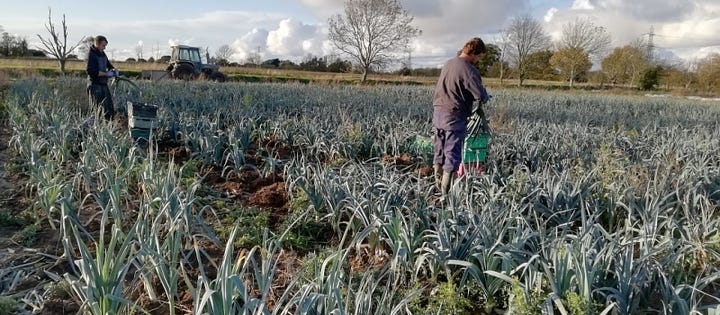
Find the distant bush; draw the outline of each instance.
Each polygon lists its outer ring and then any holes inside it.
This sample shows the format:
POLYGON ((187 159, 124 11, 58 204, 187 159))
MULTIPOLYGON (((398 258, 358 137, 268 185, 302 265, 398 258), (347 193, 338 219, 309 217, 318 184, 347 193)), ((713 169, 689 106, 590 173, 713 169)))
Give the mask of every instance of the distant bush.
POLYGON ((652 67, 645 70, 641 75, 638 82, 638 85, 641 90, 652 90, 656 89, 659 84, 660 79, 660 75, 662 71, 662 67, 656 66, 657 67, 652 67))

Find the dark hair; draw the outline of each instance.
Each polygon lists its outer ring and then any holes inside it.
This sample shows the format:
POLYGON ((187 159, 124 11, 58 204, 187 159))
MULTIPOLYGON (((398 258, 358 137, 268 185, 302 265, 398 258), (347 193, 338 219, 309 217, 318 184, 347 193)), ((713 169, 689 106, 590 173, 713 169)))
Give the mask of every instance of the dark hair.
POLYGON ((94 41, 97 42, 105 42, 107 43, 108 41, 106 37, 102 35, 98 35, 94 37, 94 41))
POLYGON ((462 53, 475 55, 478 55, 486 53, 486 47, 484 42, 480 38, 476 37, 468 41, 464 46, 462 50, 462 53))

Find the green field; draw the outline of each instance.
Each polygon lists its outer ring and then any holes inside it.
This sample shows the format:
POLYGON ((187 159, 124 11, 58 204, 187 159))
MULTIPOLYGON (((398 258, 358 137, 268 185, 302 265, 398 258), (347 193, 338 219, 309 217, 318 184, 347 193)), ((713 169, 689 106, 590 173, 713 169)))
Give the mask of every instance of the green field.
POLYGON ((446 199, 440 199, 431 179, 429 154, 412 145, 416 135, 427 135, 431 129, 431 85, 370 86, 160 81, 138 82, 141 92, 121 84, 114 88, 115 102, 122 113, 128 101, 158 105, 159 126, 150 144, 132 142, 124 119, 87 124, 93 113, 85 99, 83 79, 70 77, 49 81, 41 78, 16 80, 7 87, 2 101, 4 123, 7 127, 7 168, 16 187, 2 198, 0 221, 4 230, 15 233, 0 259, 0 308, 30 311, 79 310, 92 314, 140 313, 265 314, 702 314, 718 308, 720 283, 720 103, 677 99, 575 92, 571 93, 494 88, 487 109, 493 133, 485 172, 460 178, 446 199))

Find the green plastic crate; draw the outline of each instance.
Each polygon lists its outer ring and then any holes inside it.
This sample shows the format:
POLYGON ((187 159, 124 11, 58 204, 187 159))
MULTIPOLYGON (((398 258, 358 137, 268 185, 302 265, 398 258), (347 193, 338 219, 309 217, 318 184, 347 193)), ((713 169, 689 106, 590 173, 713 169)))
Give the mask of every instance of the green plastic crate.
POLYGON ((466 139, 463 152, 463 163, 485 162, 487 157, 488 151, 488 143, 490 135, 485 133, 474 136, 470 136, 466 139))
POLYGON ((478 149, 474 149, 470 148, 472 149, 466 149, 463 156, 463 163, 468 163, 479 162, 483 163, 485 162, 487 157, 488 151, 486 148, 478 149))
POLYGON ((465 141, 465 147, 474 148, 487 148, 490 135, 486 133, 482 133, 474 136, 468 136, 465 141))

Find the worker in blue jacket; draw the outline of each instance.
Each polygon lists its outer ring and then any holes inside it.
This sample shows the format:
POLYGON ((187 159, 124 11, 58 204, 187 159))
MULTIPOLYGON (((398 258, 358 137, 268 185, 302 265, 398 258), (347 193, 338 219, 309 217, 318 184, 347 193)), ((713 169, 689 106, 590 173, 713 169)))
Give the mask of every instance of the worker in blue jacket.
POLYGON ((101 35, 97 35, 94 39, 93 45, 90 47, 87 58, 87 66, 86 70, 88 77, 87 91, 91 105, 96 106, 102 106, 105 120, 112 120, 115 114, 115 110, 112 96, 108 87, 108 79, 119 75, 119 72, 113 67, 104 51, 108 43, 107 38, 101 35))
POLYGON ((473 38, 465 44, 459 56, 453 58, 446 62, 442 68, 441 73, 435 88, 433 100, 434 111, 433 116, 433 126, 435 134, 433 140, 434 156, 433 160, 436 184, 444 195, 449 192, 454 175, 458 170, 462 161, 462 151, 467 132, 467 120, 471 116, 474 102, 479 101, 484 103, 490 98, 484 86, 479 72, 474 65, 481 56, 486 53, 486 46, 480 38, 473 38))

